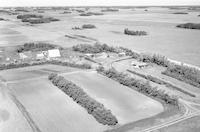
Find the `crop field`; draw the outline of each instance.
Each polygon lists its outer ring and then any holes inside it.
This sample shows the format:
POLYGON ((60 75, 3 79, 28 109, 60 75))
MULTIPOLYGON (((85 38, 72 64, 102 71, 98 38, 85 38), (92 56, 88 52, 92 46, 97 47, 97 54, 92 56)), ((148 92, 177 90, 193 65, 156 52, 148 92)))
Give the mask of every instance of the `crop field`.
POLYGON ((4 87, 5 86, 0 85, 0 104, 1 102, 0 109, 0 132, 13 132, 17 131, 22 132, 32 132, 32 131, 29 125, 26 121, 22 114, 21 113, 16 106, 9 97, 8 94, 6 94, 4 87))
POLYGON ((118 120, 120 125, 127 124, 125 123, 131 122, 150 117, 159 113, 163 111, 163 109, 162 105, 158 102, 133 90, 121 85, 118 83, 110 79, 98 74, 94 71, 92 72, 84 72, 76 73, 68 75, 63 74, 65 78, 70 80, 85 90, 90 96, 94 98, 98 101, 105 105, 105 107, 111 109, 112 113, 116 116, 118 120))
POLYGON ((106 127, 98 123, 92 116, 87 113, 84 108, 81 107, 69 97, 66 95, 56 87, 51 84, 47 78, 37 78, 39 79, 28 80, 23 82, 15 83, 10 84, 10 88, 11 87, 14 94, 23 105, 29 113, 33 120, 42 132, 57 132, 55 131, 64 132, 68 131, 79 132, 81 131, 86 132, 103 131, 106 127))
POLYGON ((27 79, 37 77, 48 75, 49 73, 56 72, 54 73, 63 72, 70 72, 78 70, 78 69, 67 67, 55 65, 42 65, 40 66, 34 66, 22 68, 12 69, 1 71, 0 70, 0 74, 1 78, 3 78, 8 81, 13 81, 27 79))

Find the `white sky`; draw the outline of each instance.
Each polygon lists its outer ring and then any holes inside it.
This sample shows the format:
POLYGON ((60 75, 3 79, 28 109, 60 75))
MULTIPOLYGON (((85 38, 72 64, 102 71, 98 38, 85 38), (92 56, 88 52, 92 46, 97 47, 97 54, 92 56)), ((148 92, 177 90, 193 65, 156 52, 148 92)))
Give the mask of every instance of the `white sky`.
POLYGON ((142 5, 140 6, 147 5, 200 5, 200 0, 0 0, 0 4, 1 8, 3 6, 98 6, 102 5, 111 6, 117 6, 124 5, 131 6, 135 6, 142 5))

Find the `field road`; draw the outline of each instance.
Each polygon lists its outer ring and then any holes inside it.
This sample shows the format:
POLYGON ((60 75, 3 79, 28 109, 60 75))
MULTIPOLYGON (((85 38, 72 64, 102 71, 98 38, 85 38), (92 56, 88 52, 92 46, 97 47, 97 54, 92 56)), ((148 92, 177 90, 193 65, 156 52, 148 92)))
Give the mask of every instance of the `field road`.
POLYGON ((36 124, 31 117, 31 116, 23 105, 22 103, 21 105, 21 103, 12 92, 10 88, 8 87, 7 82, 4 82, 0 81, 1 86, 5 87, 7 93, 12 101, 14 102, 18 109, 22 114, 23 115, 27 122, 30 126, 33 132, 41 132, 41 131, 37 125, 36 124))
MULTIPOLYGON (((179 99, 179 102, 183 105, 185 109, 185 113, 181 116, 173 119, 164 123, 162 123, 158 125, 156 125, 146 129, 138 131, 139 132, 149 132, 161 129, 162 128, 167 127, 171 125, 173 125, 180 122, 193 117, 198 116, 200 115, 200 110, 195 108, 190 105, 190 104, 194 104, 191 102, 189 102, 182 99, 179 99)), ((200 105, 199 103, 198 105, 200 105)), ((130 132, 132 132, 131 130, 130 132)))

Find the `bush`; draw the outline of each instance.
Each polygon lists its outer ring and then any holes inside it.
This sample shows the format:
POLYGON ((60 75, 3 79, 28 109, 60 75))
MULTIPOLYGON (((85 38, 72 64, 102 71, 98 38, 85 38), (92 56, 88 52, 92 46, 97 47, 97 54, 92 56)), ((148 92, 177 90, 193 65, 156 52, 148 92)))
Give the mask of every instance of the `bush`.
POLYGON ((124 34, 138 36, 147 35, 147 32, 143 31, 134 31, 130 30, 127 28, 125 29, 124 30, 124 34))
POLYGON ((163 91, 151 86, 150 85, 148 81, 146 82, 141 81, 127 75, 128 74, 121 73, 112 68, 113 69, 106 70, 103 68, 101 67, 97 69, 98 72, 114 80, 119 82, 119 83, 129 87, 133 89, 137 90, 137 91, 154 98, 161 100, 166 103, 169 104, 174 105, 178 105, 178 101, 176 97, 170 96, 166 93, 163 91))
POLYGON ((107 45, 108 44, 99 44, 97 43, 93 45, 87 44, 82 44, 76 45, 72 47, 74 51, 78 51, 84 53, 94 53, 109 52, 115 52, 115 53, 117 52, 115 48, 107 45))
POLYGON ((96 28, 96 26, 91 24, 86 24, 82 25, 82 28, 85 29, 91 29, 96 28))
POLYGON ((180 24, 175 27, 181 28, 194 29, 200 29, 200 23, 188 23, 184 24, 180 24))
POLYGON ((152 63, 156 63, 154 64, 160 65, 166 67, 168 67, 170 63, 168 59, 167 58, 167 57, 157 54, 150 55, 146 54, 141 54, 139 60, 143 62, 152 63))
POLYGON ((84 90, 75 84, 70 81, 67 80, 63 77, 56 74, 50 74, 48 78, 53 84, 59 88, 66 94, 70 97, 76 102, 87 110, 87 112, 93 116, 99 123, 106 125, 116 125, 118 122, 116 118, 111 112, 111 111, 105 108, 104 105, 98 102, 92 98, 88 95, 87 94, 84 90))

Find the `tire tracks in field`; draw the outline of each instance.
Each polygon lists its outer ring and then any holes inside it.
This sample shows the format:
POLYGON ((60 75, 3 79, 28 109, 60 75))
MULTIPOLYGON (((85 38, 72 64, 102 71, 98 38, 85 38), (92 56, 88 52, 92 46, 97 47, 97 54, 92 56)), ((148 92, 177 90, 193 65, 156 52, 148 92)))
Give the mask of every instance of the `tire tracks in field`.
POLYGON ((17 107, 20 112, 22 113, 23 117, 24 117, 31 128, 33 132, 42 132, 33 120, 31 116, 24 106, 23 105, 17 98, 13 93, 11 89, 8 87, 7 82, 1 82, 0 80, 0 83, 4 85, 5 88, 7 88, 7 92, 10 98, 14 103, 17 107))

